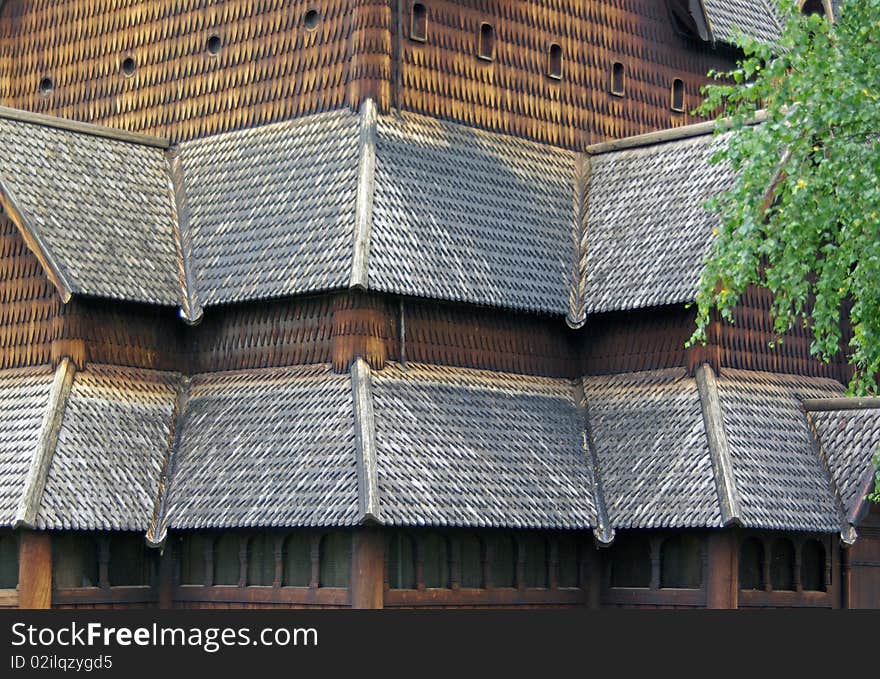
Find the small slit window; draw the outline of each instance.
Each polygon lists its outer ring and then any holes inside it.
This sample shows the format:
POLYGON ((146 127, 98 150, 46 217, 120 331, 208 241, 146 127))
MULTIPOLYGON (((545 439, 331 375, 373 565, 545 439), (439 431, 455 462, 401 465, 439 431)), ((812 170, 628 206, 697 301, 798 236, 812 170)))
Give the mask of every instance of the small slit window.
POLYGON ((660 552, 661 564, 660 588, 699 589, 702 581, 702 546, 701 541, 697 536, 682 534, 669 538, 662 543, 660 552))
POLYGON ((795 589, 794 582, 794 573, 795 553, 794 546, 790 540, 782 538, 775 540, 772 549, 771 572, 771 582, 773 590, 784 591, 792 591, 795 589))
POLYGON ((671 109, 676 112, 684 112, 685 108, 685 96, 684 83, 682 79, 676 78, 673 82, 671 93, 671 109))
POLYGON ((206 48, 209 54, 213 56, 218 55, 222 48, 223 44, 221 37, 215 34, 209 37, 206 44, 206 48))
POLYGON ((559 44, 553 43, 548 47, 547 64, 546 72, 549 77, 555 79, 561 79, 563 74, 563 58, 562 49, 559 44))
POLYGON ((305 15, 303 21, 304 26, 307 31, 313 31, 317 29, 321 19, 321 13, 316 9, 310 9, 305 15))
POLYGON ((0 588, 11 589, 15 588, 18 583, 18 540, 15 534, 11 532, 0 533, 0 588))
POLYGON ((504 534, 496 536, 492 543, 491 570, 491 579, 493 587, 516 587, 516 566, 517 558, 515 544, 512 536, 504 534))
POLYGON ((493 25, 483 22, 480 26, 478 38, 478 51, 477 56, 481 59, 490 61, 494 59, 495 51, 495 37, 493 25))
POLYGON ((136 63, 133 57, 128 57, 123 60, 121 67, 123 74, 127 77, 133 76, 136 70, 136 63))
POLYGON ((205 538, 199 534, 186 534, 181 539, 179 544, 180 550, 180 585, 205 585, 205 538))
POLYGON ((350 579, 351 545, 351 535, 343 532, 333 532, 322 537, 320 545, 320 564, 319 587, 333 587, 348 588, 350 579))
POLYGON ((803 590, 812 591, 825 591, 825 551, 823 545, 816 540, 809 540, 803 544, 801 556, 801 582, 803 590))
POLYGON ((764 590, 764 585, 763 569, 764 565, 764 550, 762 542, 752 536, 744 541, 740 549, 738 574, 739 578, 739 587, 743 590, 764 590))
POLYGON ((481 541, 475 534, 464 534, 457 541, 460 576, 460 587, 465 588, 483 588, 483 553, 481 541))
POLYGON ((215 540, 213 548, 213 585, 238 585, 240 576, 240 558, 239 554, 240 546, 239 536, 232 533, 226 533, 215 540))
POLYGON ((286 539, 283 549, 283 574, 282 585, 289 587, 310 587, 312 564, 311 559, 311 542, 307 534, 294 534, 286 539))
POLYGON ((52 552, 53 582, 55 587, 60 589, 71 588, 98 587, 99 583, 99 556, 97 543, 91 536, 74 533, 54 536, 52 543, 52 552))
POLYGON ((423 544, 424 555, 423 560, 423 576, 425 588, 450 588, 450 556, 449 543, 445 536, 438 533, 429 533, 425 538, 423 544))
POLYGON ((246 585, 251 586, 273 586, 275 570, 274 540, 270 535, 260 534, 249 538, 247 550, 247 578, 246 585))
POLYGON ((401 532, 395 532, 389 536, 386 547, 387 555, 388 580, 390 589, 416 589, 416 558, 414 541, 408 534, 401 532))
POLYGON ((630 535, 620 535, 614 542, 608 552, 610 567, 610 586, 614 588, 649 588, 651 584, 651 556, 649 540, 641 534, 630 535))
POLYGON ((427 10, 425 5, 421 3, 413 3, 411 14, 410 39, 419 42, 427 42, 427 10))
POLYGON ((610 92, 612 95, 621 97, 625 95, 625 68, 623 63, 619 62, 614 62, 611 67, 609 87, 610 92))

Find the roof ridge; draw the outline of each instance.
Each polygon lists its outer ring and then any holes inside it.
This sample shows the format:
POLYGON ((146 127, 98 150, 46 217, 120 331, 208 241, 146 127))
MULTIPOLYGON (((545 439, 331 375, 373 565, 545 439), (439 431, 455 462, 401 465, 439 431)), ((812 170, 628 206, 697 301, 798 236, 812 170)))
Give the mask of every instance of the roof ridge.
POLYGON ((593 531, 595 539, 604 546, 608 546, 612 544, 616 536, 616 532, 611 522, 605 501, 598 457, 595 448, 590 420, 589 404, 584 387, 584 378, 573 380, 577 406, 581 410, 582 426, 582 441, 583 451, 591 468, 593 479, 593 497, 596 516, 596 526, 593 531))
MULTIPOLYGON (((834 477, 824 444, 814 421, 809 412, 804 409, 802 413, 806 422, 809 433, 810 443, 824 473, 831 487, 837 505, 838 517, 840 524, 840 538, 845 545, 850 546, 854 544, 858 536, 855 527, 855 518, 847 508, 839 486, 834 477)), ((870 471, 873 480, 873 466, 870 471)), ((859 510, 863 503, 859 503, 859 510)))
POLYGON ((378 117, 378 110, 374 101, 368 98, 363 101, 359 114, 360 120, 359 140, 358 177, 353 238, 352 262, 349 283, 349 287, 363 289, 368 288, 369 266, 369 254, 373 223, 373 205, 376 181, 376 156, 378 117))
POLYGON ((189 324, 199 323, 203 315, 203 308, 198 298, 198 289, 193 262, 192 236, 190 226, 189 202, 187 198, 185 173, 179 151, 179 147, 174 147, 166 151, 169 173, 169 186, 174 213, 173 234, 177 251, 178 279, 181 289, 181 300, 180 315, 189 324))
MULTIPOLYGON (((728 117, 669 128, 618 139, 610 140, 589 145, 584 152, 590 155, 600 155, 617 151, 646 147, 713 134, 717 131, 733 128, 733 122, 728 117)), ((745 125, 755 125, 765 122, 767 117, 766 111, 762 109, 756 112, 753 118, 745 121, 745 125)))
POLYGON ((376 452, 375 427, 371 379, 371 370, 367 362, 361 357, 357 357, 350 368, 355 428, 356 461, 358 484, 358 501, 361 524, 383 524, 379 495, 376 452))
POLYGON ((569 312, 566 318, 567 325, 574 329, 579 329, 585 324, 587 315, 587 299, 586 292, 588 244, 588 220, 592 166, 589 153, 578 153, 575 158, 573 184, 573 214, 572 225, 573 255, 569 295, 569 312))
POLYGON ((724 420, 715 373, 710 364, 704 363, 696 369, 696 380, 699 398, 719 502, 719 508, 724 527, 743 524, 742 516, 724 420))
POLYGON ((115 129, 95 124, 82 122, 60 117, 37 113, 9 107, 0 106, 0 118, 58 129, 140 145, 167 149, 172 145, 167 138, 115 129))
POLYGON ((163 464, 158 483, 153 512, 145 537, 147 544, 153 547, 161 547, 167 536, 167 503, 173 478, 176 453, 180 445, 183 420, 183 415, 190 397, 191 377, 182 375, 177 388, 177 392, 171 416, 170 429, 163 464))
POLYGON ((49 470, 54 454, 76 371, 75 365, 68 357, 64 357, 55 370, 48 403, 42 420, 36 449, 30 462, 30 466, 24 482, 24 489, 17 507, 13 524, 14 528, 34 528, 41 505, 49 470))

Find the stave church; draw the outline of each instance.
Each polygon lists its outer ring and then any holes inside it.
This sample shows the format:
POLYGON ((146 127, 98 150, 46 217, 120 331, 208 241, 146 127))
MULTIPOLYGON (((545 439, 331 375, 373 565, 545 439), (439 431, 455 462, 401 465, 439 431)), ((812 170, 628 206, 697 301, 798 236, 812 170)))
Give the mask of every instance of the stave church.
MULTIPOLYGON (((772 43, 781 22, 770 0, 96 0, 1 0, 0 16, 0 606, 28 608, 680 608, 880 608, 880 506, 870 503, 880 428, 879 400, 846 397, 850 371, 844 352, 827 364, 812 357, 806 328, 774 336, 767 290, 749 289, 731 322, 713 321, 705 344, 685 348, 695 326, 694 294, 718 218, 704 204, 735 181, 730 167, 707 162, 726 138, 693 113, 709 71, 735 66, 739 31, 772 43)), ((801 9, 834 18, 837 2, 806 0, 801 9)))

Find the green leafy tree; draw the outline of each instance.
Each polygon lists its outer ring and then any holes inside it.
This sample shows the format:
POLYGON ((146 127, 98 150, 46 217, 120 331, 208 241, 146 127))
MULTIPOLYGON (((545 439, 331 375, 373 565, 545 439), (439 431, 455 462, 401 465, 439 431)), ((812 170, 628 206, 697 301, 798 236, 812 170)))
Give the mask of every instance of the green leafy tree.
POLYGON ((821 15, 804 16, 795 0, 777 0, 784 27, 777 44, 769 45, 742 36, 739 41, 745 55, 734 72, 713 74, 718 83, 708 86, 699 113, 724 118, 731 129, 728 141, 712 161, 730 163, 737 172, 735 185, 709 205, 720 214, 720 225, 701 280, 697 301, 697 329, 690 342, 704 341, 706 328, 715 311, 729 321, 742 293, 751 283, 768 288, 774 295, 773 314, 775 332, 782 334, 801 318, 812 333, 811 352, 826 361, 839 352, 842 342, 841 319, 848 314, 853 336, 845 349, 855 372, 849 389, 855 394, 876 394, 880 357, 880 0, 845 0, 834 24, 821 15), (750 125, 759 110, 766 110, 766 122, 750 125))

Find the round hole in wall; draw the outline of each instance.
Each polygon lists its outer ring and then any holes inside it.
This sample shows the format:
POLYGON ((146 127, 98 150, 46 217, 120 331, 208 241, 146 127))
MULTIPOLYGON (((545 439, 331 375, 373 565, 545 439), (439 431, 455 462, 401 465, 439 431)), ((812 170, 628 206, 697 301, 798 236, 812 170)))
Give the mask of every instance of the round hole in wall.
POLYGON ((121 68, 123 73, 127 78, 133 75, 136 69, 136 65, 135 61, 133 57, 128 57, 123 60, 121 68))
POLYGON ((311 31, 316 29, 320 21, 320 14, 318 10, 312 9, 307 12, 304 18, 304 25, 307 30, 311 31))
POLYGON ((39 88, 40 94, 44 96, 51 94, 54 89, 54 83, 51 77, 46 76, 40 81, 39 88))
POLYGON ((222 47, 222 40, 219 35, 214 34, 209 37, 207 43, 207 51, 212 55, 217 55, 220 51, 222 47))

